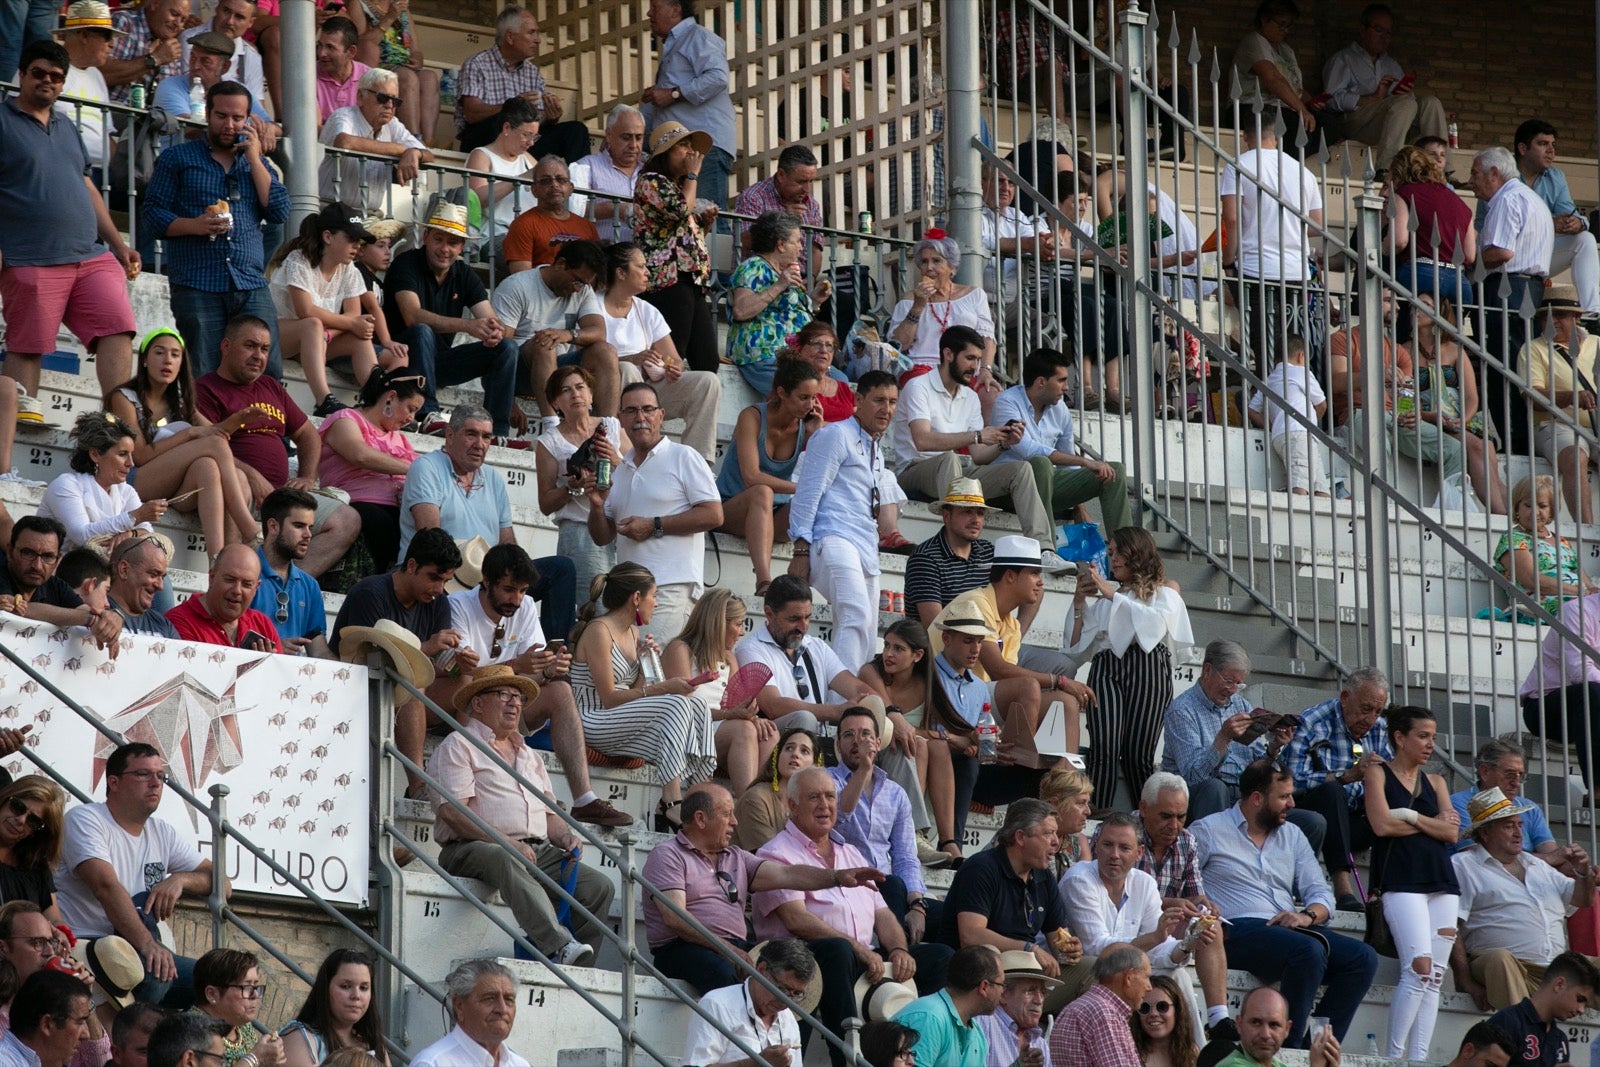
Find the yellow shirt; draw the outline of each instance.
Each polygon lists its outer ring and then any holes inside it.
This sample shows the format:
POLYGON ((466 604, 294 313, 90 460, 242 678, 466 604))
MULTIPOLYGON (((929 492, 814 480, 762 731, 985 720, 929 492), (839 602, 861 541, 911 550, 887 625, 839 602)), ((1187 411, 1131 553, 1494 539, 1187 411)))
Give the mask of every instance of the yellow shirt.
MULTIPOLYGON (((938 624, 950 619, 979 617, 998 634, 999 649, 1005 662, 1015 665, 1018 661, 1022 639, 1021 626, 1014 613, 1001 617, 996 604, 994 586, 987 585, 961 595, 943 608, 930 628, 930 640, 934 654, 941 653, 943 646, 943 633, 938 624)), ((970 668, 974 676, 985 681, 991 680, 980 663, 970 668)))
MULTIPOLYGON (((1552 352, 1549 339, 1537 336, 1524 346, 1523 359, 1525 374, 1531 391, 1549 399, 1557 392, 1574 390, 1579 387, 1575 381, 1571 363, 1560 355, 1552 352)), ((1597 365, 1600 361, 1600 343, 1592 334, 1584 338, 1581 346, 1575 352, 1569 348, 1574 361, 1590 384, 1596 384, 1597 365)), ((1575 410, 1575 405, 1569 405, 1568 410, 1573 414, 1579 426, 1594 429, 1594 417, 1592 412, 1575 410)), ((1535 406, 1533 412, 1534 424, 1541 424, 1551 417, 1542 407, 1535 406)))

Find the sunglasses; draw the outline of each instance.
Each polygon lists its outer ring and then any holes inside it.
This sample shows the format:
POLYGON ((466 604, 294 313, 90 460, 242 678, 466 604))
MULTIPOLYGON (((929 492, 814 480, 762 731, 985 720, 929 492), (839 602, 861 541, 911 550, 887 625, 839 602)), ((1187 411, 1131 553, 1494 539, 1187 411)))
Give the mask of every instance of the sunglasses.
POLYGON ((8 801, 8 810, 13 817, 25 817, 25 821, 30 833, 36 833, 43 829, 45 824, 43 819, 29 810, 25 802, 15 797, 8 801))
POLYGON ((38 67, 31 67, 25 72, 35 80, 46 81, 58 85, 64 84, 67 75, 62 71, 38 67))
POLYGON ((376 101, 381 105, 388 105, 397 108, 403 105, 403 99, 397 95, 381 92, 373 91, 373 95, 376 101))
POLYGON ((805 700, 809 700, 809 688, 804 669, 801 664, 796 663, 793 668, 793 677, 798 693, 799 699, 805 700))
POLYGON ((1157 1014, 1166 1014, 1172 1009, 1172 1002, 1161 1000, 1153 1003, 1141 1003, 1138 1009, 1139 1015, 1149 1015, 1153 1012, 1157 1014))
POLYGON ((495 626, 492 637, 492 644, 489 658, 491 662, 497 659, 501 655, 503 641, 505 634, 505 623, 503 619, 495 626))
POLYGON ((289 608, 290 600, 289 595, 286 590, 281 590, 276 593, 277 609, 275 617, 278 623, 286 623, 289 618, 289 608))
POLYGON ((720 870, 715 871, 716 879, 723 889, 728 902, 732 904, 739 903, 738 887, 730 872, 720 870))

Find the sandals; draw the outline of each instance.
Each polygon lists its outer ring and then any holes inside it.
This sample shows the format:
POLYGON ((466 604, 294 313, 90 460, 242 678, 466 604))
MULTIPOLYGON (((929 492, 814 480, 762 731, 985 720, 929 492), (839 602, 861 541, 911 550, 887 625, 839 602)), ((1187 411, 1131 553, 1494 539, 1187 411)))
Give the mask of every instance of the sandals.
POLYGON ((915 549, 916 544, 906 538, 896 529, 887 534, 880 536, 879 543, 879 550, 902 555, 908 555, 915 549))
POLYGON ((655 831, 659 833, 670 834, 680 831, 683 826, 681 819, 673 819, 667 813, 673 808, 679 808, 681 813, 682 800, 670 802, 661 799, 655 808, 654 827, 655 831))

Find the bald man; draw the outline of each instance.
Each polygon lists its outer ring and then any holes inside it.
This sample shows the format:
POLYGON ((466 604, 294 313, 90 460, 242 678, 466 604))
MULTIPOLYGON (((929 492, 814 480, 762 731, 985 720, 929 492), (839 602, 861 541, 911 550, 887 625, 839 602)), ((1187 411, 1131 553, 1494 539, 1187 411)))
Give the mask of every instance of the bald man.
MULTIPOLYGON (((1246 994, 1239 1011, 1238 1026, 1240 1033, 1239 1048, 1220 1062, 1216 1067, 1283 1067, 1282 1061, 1275 1058, 1289 1036, 1289 1010, 1287 1001, 1278 991, 1268 986, 1260 986, 1246 994)), ((1313 1036, 1309 1054, 1311 1067, 1339 1067, 1341 1060, 1340 1045, 1331 1028, 1326 1026, 1313 1036)))
POLYGON ((225 547, 211 564, 207 590, 167 611, 167 617, 182 639, 230 646, 261 652, 283 652, 282 645, 272 621, 264 614, 250 607, 260 580, 260 561, 255 551, 241 543, 225 547))

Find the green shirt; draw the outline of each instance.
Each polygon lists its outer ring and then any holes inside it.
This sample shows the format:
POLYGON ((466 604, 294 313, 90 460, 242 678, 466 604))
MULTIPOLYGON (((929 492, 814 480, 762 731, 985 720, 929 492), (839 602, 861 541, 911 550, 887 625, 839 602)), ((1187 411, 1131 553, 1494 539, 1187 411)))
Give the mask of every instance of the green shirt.
POLYGON ((983 1067, 989 1052, 987 1037, 975 1024, 962 1022, 947 991, 942 990, 935 994, 919 998, 909 1004, 894 1017, 894 1021, 918 1031, 922 1035, 916 1046, 917 1062, 944 1067, 983 1067))
MULTIPOLYGON (((1219 1062, 1215 1067, 1260 1067, 1259 1063, 1255 1060, 1241 1048, 1239 1048, 1219 1062)), ((1287 1067, 1282 1061, 1274 1057, 1271 1067, 1287 1067)))

